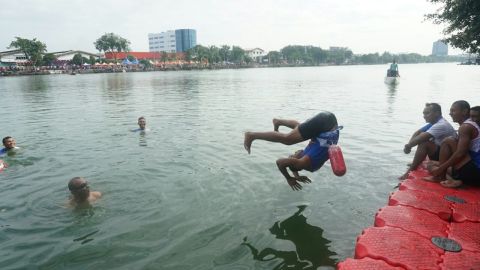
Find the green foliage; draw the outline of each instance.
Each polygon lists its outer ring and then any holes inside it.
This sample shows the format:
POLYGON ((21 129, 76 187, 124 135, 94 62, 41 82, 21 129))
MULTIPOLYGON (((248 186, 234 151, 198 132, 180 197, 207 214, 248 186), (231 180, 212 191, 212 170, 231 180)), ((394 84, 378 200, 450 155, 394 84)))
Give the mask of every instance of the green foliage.
POLYGON ((49 66, 53 65, 53 63, 56 59, 55 55, 52 54, 52 53, 48 53, 44 55, 42 59, 42 65, 45 66, 49 66))
POLYGON ((147 59, 143 59, 138 62, 146 68, 150 68, 152 67, 152 63, 151 65, 150 61, 146 60, 147 59))
POLYGON ((130 50, 129 45, 130 43, 131 42, 113 33, 106 33, 94 42, 95 48, 99 51, 101 51, 113 53, 115 61, 117 59, 116 56, 115 52, 126 52, 130 50))
POLYGON ((130 61, 134 61, 135 59, 135 57, 131 55, 127 55, 127 59, 130 61))
POLYGON ((162 52, 161 55, 161 60, 165 63, 168 59, 168 53, 166 52, 162 52))
POLYGON ((437 4, 441 4, 441 8, 438 9, 436 13, 426 15, 426 18, 432 20, 437 24, 445 24, 447 25, 443 32, 446 36, 445 41, 455 47, 474 53, 480 53, 480 0, 427 0, 432 3, 437 4))
POLYGON ((83 60, 84 60, 81 54, 79 53, 77 53, 77 55, 76 53, 71 61, 72 64, 77 65, 81 65, 83 64, 83 60))
POLYGON ((92 65, 93 65, 97 62, 96 61, 95 57, 91 56, 90 56, 88 60, 88 63, 92 65))
POLYGON ((276 51, 271 51, 267 54, 268 62, 268 63, 273 64, 280 64, 282 59, 282 54, 280 52, 276 51))
POLYGON ((245 51, 241 48, 237 46, 233 46, 231 52, 231 56, 230 60, 235 63, 240 64, 245 61, 245 51))
POLYGON ((46 45, 40 41, 36 40, 36 37, 32 40, 22 38, 18 37, 15 37, 15 40, 11 42, 11 44, 7 47, 10 48, 15 48, 21 50, 25 55, 25 56, 31 63, 34 66, 41 64, 42 58, 42 54, 47 51, 46 50, 46 45))

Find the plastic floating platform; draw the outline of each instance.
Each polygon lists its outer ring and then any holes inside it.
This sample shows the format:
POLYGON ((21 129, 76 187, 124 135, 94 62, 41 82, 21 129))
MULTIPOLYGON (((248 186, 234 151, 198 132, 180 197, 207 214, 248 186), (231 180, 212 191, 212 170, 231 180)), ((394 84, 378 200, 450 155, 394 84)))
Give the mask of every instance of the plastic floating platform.
POLYGON ((357 239, 354 258, 350 258, 337 264, 337 270, 396 269, 433 269, 439 270, 462 269, 473 269, 480 270, 480 188, 466 187, 455 189, 445 188, 438 183, 425 181, 421 179, 430 176, 427 170, 420 168, 409 173, 408 179, 401 183, 398 190, 391 194, 388 201, 388 205, 380 209, 375 216, 373 227, 366 228, 357 239))

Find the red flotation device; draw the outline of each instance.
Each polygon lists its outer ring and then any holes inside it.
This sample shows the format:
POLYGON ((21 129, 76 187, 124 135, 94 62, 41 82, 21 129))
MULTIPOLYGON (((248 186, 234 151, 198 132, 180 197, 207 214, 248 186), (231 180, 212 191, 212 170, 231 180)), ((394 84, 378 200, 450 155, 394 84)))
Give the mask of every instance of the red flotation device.
POLYGON ((333 173, 337 176, 343 176, 346 172, 346 167, 345 163, 341 149, 338 145, 330 145, 328 151, 330 162, 333 173))

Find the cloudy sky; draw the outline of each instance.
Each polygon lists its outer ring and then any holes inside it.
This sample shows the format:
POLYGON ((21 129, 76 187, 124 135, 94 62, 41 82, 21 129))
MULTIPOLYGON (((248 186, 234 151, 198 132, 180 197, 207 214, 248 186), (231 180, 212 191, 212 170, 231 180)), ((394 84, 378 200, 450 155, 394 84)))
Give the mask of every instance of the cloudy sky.
MULTIPOLYGON (((424 14, 433 12, 438 7, 424 0, 232 0, 55 0, 0 0, 0 51, 6 50, 11 41, 17 36, 30 39, 35 38, 45 43, 49 52, 74 49, 96 52, 93 42, 106 32, 113 32, 131 41, 132 51, 148 51, 148 34, 183 28, 192 28, 197 30, 197 43, 203 45, 235 45, 245 48, 259 47, 267 51, 278 50, 287 45, 311 45, 326 48, 333 46, 349 47, 355 53, 371 53, 388 51, 394 53, 414 52, 426 55, 431 54, 432 42, 442 37, 442 27, 424 19, 424 14)), ((450 48, 449 54, 461 52, 450 48)))

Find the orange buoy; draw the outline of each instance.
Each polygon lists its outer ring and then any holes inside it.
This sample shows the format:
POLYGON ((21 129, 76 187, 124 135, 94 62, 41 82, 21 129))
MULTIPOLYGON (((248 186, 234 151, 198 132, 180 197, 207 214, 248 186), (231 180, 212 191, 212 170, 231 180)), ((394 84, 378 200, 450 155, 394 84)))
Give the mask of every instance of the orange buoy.
POLYGON ((338 176, 343 176, 346 172, 346 167, 345 163, 341 149, 338 145, 331 145, 328 150, 328 153, 332 170, 335 175, 338 176))

